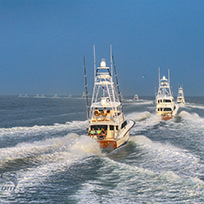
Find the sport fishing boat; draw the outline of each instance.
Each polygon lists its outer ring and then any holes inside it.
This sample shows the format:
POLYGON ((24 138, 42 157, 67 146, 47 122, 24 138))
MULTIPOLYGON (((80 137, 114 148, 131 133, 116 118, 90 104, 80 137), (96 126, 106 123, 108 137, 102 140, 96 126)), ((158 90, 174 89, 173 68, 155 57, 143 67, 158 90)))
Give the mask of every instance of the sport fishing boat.
POLYGON ((181 86, 178 90, 177 103, 177 104, 181 105, 185 105, 185 101, 183 89, 181 86))
POLYGON ((138 101, 139 99, 139 98, 138 94, 135 94, 133 99, 134 101, 138 101))
MULTIPOLYGON (((112 76, 112 59, 114 62, 114 57, 113 59, 111 55, 111 70, 108 66, 107 68, 105 59, 102 59, 100 66, 96 68, 95 62, 94 64, 94 70, 95 79, 92 98, 91 104, 89 108, 88 116, 89 120, 89 125, 88 132, 89 136, 95 139, 100 143, 100 147, 105 149, 112 150, 119 147, 127 142, 129 138, 129 133, 132 127, 134 126, 135 122, 131 120, 126 120, 124 115, 123 110, 117 77, 115 66, 114 64, 115 75, 118 89, 118 93, 116 93, 112 76)), ((93 60, 95 61, 95 56, 93 60)), ((86 77, 86 71, 85 74, 86 77)), ((87 87, 87 85, 84 86, 87 87)))
POLYGON ((160 80, 160 69, 159 72, 159 85, 158 92, 156 96, 156 114, 162 117, 162 120, 167 120, 173 118, 177 114, 179 107, 175 102, 171 92, 170 85, 170 78, 169 69, 168 72, 168 80, 164 75, 160 80))

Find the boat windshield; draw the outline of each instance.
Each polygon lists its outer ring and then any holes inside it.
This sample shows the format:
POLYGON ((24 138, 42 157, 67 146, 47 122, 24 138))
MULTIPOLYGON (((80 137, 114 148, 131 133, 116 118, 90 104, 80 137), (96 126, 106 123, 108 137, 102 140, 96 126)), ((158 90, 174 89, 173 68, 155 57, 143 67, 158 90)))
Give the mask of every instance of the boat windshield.
POLYGON ((170 103, 171 103, 171 100, 164 99, 163 102, 170 103))

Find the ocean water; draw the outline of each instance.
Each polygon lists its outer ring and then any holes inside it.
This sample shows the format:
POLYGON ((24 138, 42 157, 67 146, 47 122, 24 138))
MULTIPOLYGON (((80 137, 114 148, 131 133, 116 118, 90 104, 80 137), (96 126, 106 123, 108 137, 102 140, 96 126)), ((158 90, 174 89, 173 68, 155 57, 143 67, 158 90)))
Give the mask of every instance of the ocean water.
POLYGON ((155 114, 154 97, 144 97, 139 101, 135 102, 131 99, 126 98, 123 101, 126 118, 133 119, 137 123, 131 131, 131 135, 128 143, 110 153, 105 153, 101 151, 97 142, 86 135, 87 122, 85 100, 80 98, 21 98, 13 96, 0 96, 0 203, 45 203, 49 204, 64 203, 94 203, 135 203, 150 204, 154 203, 171 204, 194 203, 199 204, 204 203, 204 97, 196 97, 186 98, 186 106, 179 109, 178 116, 168 121, 162 121, 155 114))

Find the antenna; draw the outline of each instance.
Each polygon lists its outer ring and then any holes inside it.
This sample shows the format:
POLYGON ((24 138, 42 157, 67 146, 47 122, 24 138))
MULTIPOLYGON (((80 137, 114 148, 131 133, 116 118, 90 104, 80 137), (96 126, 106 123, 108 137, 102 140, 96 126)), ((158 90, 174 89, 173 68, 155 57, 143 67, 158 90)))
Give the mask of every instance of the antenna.
POLYGON ((86 96, 86 100, 87 114, 87 119, 89 119, 89 108, 88 93, 88 87, 87 80, 86 67, 85 60, 85 56, 83 57, 84 65, 84 72, 85 84, 86 96))
POLYGON ((170 70, 168 68, 168 79, 170 85, 170 70))
POLYGON ((110 54, 111 68, 111 76, 113 76, 113 72, 112 59, 112 44, 110 44, 110 54))
POLYGON ((159 83, 159 87, 160 85, 160 67, 158 67, 158 73, 159 83))
POLYGON ((155 87, 155 102, 156 102, 157 90, 155 85, 154 89, 155 87))
POLYGON ((96 75, 96 60, 95 49, 95 45, 94 43, 93 47, 94 61, 94 79, 96 75))

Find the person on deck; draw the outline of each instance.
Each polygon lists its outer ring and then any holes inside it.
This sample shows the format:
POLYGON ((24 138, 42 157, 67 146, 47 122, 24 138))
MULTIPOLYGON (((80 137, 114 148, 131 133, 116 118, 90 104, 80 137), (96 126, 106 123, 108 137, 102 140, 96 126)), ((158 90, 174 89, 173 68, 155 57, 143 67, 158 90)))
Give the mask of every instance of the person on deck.
POLYGON ((100 135, 102 131, 102 129, 98 128, 97 132, 96 130, 98 136, 99 135, 100 135))
POLYGON ((106 106, 103 110, 102 115, 105 116, 107 115, 107 111, 106 106))
POLYGON ((94 111, 94 115, 97 116, 101 115, 100 114, 100 111, 96 108, 94 111))
POLYGON ((96 132, 93 127, 91 131, 90 130, 90 135, 93 136, 97 133, 96 132))
POLYGON ((101 133, 102 136, 106 136, 107 133, 103 127, 101 133))

